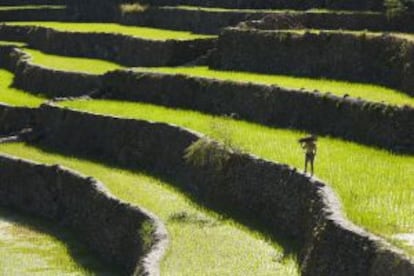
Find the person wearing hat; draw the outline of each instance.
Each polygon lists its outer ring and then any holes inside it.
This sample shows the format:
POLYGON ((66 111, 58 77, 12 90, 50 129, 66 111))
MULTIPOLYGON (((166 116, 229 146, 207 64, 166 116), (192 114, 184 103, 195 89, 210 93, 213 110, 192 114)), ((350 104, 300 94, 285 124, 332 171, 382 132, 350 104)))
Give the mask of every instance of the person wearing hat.
POLYGON ((313 176, 314 172, 314 161, 316 154, 317 150, 317 146, 316 144, 317 138, 314 134, 310 136, 299 139, 299 143, 301 144, 302 149, 304 149, 305 153, 305 173, 307 173, 308 163, 310 163, 311 171, 311 176, 313 176))

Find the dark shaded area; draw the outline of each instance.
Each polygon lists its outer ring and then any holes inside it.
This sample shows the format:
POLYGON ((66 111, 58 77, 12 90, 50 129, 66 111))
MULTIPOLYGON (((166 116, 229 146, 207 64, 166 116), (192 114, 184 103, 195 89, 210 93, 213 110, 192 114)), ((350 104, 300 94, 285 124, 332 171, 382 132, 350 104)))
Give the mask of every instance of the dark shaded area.
POLYGON ((143 260, 160 238, 166 237, 155 236, 155 233, 141 233, 146 224, 156 225, 155 219, 145 211, 120 201, 109 194, 101 184, 92 178, 79 175, 73 171, 56 166, 43 165, 4 156, 0 156, 0 202, 2 206, 16 209, 25 213, 53 221, 57 224, 68 228, 92 251, 113 266, 118 267, 122 275, 138 273, 146 274, 149 268, 144 264, 143 260))
POLYGON ((104 260, 96 258, 90 250, 83 243, 79 242, 80 238, 71 233, 64 227, 45 219, 37 218, 24 214, 17 210, 0 207, 0 218, 10 222, 15 223, 34 231, 43 233, 55 237, 64 244, 68 250, 68 252, 75 262, 88 271, 97 275, 121 275, 121 272, 112 267, 108 266, 104 260))
POLYGON ((292 31, 270 31, 229 28, 220 34, 216 54, 211 60, 210 65, 214 68, 225 70, 229 70, 313 77, 320 77, 366 83, 375 83, 400 90, 414 97, 414 67, 411 63, 414 58, 414 42, 408 39, 386 34, 354 33, 311 31, 298 32, 292 31))

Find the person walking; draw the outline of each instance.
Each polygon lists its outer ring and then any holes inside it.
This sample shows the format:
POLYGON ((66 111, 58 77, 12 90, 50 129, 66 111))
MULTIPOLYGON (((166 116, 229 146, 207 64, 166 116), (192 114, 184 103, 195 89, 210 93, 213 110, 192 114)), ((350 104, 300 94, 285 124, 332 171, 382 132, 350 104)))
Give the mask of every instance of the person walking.
POLYGON ((300 139, 299 140, 299 144, 300 142, 302 148, 305 152, 305 173, 307 173, 308 164, 310 163, 311 171, 311 176, 313 176, 314 172, 314 160, 316 155, 317 149, 316 140, 317 142, 317 136, 313 135, 302 138, 300 139))

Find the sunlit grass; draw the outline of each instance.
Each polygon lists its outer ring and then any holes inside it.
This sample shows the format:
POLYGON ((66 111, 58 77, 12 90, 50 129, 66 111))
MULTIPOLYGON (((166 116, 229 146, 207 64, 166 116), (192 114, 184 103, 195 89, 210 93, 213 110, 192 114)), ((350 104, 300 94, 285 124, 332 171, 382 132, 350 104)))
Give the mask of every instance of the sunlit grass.
MULTIPOLYGON (((351 220, 375 233, 388 237, 393 234, 410 232, 414 227, 414 168, 414 157, 394 155, 388 152, 336 139, 321 137, 319 141, 319 149, 316 161, 316 175, 334 187, 344 205, 345 211, 351 220)), ((230 133, 230 138, 234 146, 267 159, 288 164, 303 169, 303 154, 297 142, 298 138, 305 134, 297 131, 271 128, 241 121, 225 118, 211 116, 195 112, 172 109, 146 104, 96 100, 91 101, 78 101, 61 103, 65 106, 81 110, 124 117, 164 122, 175 124, 207 134, 219 140, 226 138, 222 133, 230 133), (216 131, 221 129, 226 131, 216 131)))
POLYGON ((0 46, 11 46, 22 47, 26 46, 26 43, 19 42, 15 41, 0 41, 0 46))
MULTIPOLYGON (((377 102, 383 102, 387 104, 402 105, 409 105, 414 106, 414 98, 399 91, 381 86, 375 85, 323 79, 303 78, 291 76, 261 74, 244 72, 224 71, 211 69, 205 66, 199 66, 195 67, 172 67, 134 68, 134 70, 141 72, 152 72, 170 74, 180 74, 211 79, 228 80, 238 82, 248 82, 269 85, 276 85, 290 89, 299 89, 303 88, 311 91, 318 90, 324 93, 328 92, 341 97, 345 95, 355 98, 360 98, 368 101, 377 102)), ((115 63, 96 59, 71 57, 49 54, 33 49, 24 48, 23 51, 29 54, 32 58, 33 63, 46 67, 59 70, 78 72, 84 72, 94 74, 103 74, 109 71, 122 68, 122 66, 115 63)))
POLYGON ((5 103, 9 105, 15 106, 19 106, 34 107, 39 106, 45 99, 39 96, 32 95, 23 91, 11 87, 13 80, 14 75, 8 71, 0 68, 0 103, 5 103))
POLYGON ((91 252, 66 230, 51 223, 39 219, 35 219, 29 216, 16 215, 4 209, 0 208, 0 275, 66 275, 72 274, 81 275, 96 275, 96 273, 106 273, 106 275, 116 275, 114 271, 109 267, 92 255, 91 252), (70 249, 68 248, 67 241, 70 245, 70 249), (57 234, 58 238, 53 234, 57 234))
POLYGON ((208 35, 194 34, 190 32, 159 29, 146 27, 130 26, 125 26, 113 23, 80 23, 58 22, 48 22, 7 22, 6 25, 21 26, 34 26, 50 28, 60 31, 70 32, 93 33, 108 33, 119 34, 153 40, 163 41, 168 40, 188 40, 199 39, 214 38, 215 36, 208 35))
POLYGON ((45 67, 59 70, 77 72, 81 72, 95 74, 103 74, 111 70, 122 68, 123 67, 115 63, 102 60, 98 59, 82 58, 62 56, 58 55, 49 54, 33 49, 26 48, 22 50, 28 54, 32 57, 32 63, 40 65, 45 67))
POLYGON ((228 80, 240 82, 247 82, 271 85, 275 85, 286 88, 295 89, 299 89, 303 88, 311 91, 318 90, 323 93, 329 92, 333 94, 341 97, 346 94, 354 98, 360 98, 368 101, 379 102, 383 102, 388 104, 403 105, 409 105, 414 106, 414 98, 408 95, 396 90, 376 85, 349 82, 324 79, 307 78, 281 75, 274 75, 243 72, 227 71, 223 71, 211 69, 205 66, 199 66, 197 67, 172 67, 134 68, 134 70, 142 72, 155 72, 171 74, 180 74, 197 77, 222 80, 228 80))
POLYGON ((270 13, 283 14, 287 13, 292 14, 315 13, 322 13, 343 14, 381 14, 377 12, 367 11, 354 11, 338 10, 316 9, 312 9, 304 11, 299 10, 285 9, 253 9, 231 8, 213 7, 201 6, 179 5, 177 6, 170 6, 160 7, 163 9, 174 9, 192 11, 218 12, 237 13, 243 12, 250 13, 270 13))
POLYGON ((20 6, 0 6, 0 11, 17 10, 34 10, 51 9, 64 9, 67 7, 63 5, 22 5, 20 6))
POLYGON ((105 183, 105 184, 115 196, 123 200, 146 208, 161 218, 166 225, 171 239, 169 249, 161 265, 161 275, 284 275, 298 275, 296 263, 292 257, 283 257, 282 249, 277 245, 271 243, 259 234, 248 230, 231 220, 225 219, 214 213, 195 205, 165 182, 144 174, 111 168, 97 163, 44 152, 36 148, 18 143, 20 144, 0 144, 0 152, 6 153, 49 164, 57 163, 76 170, 86 175, 92 175, 105 183), (173 220, 184 215, 185 220, 173 220))

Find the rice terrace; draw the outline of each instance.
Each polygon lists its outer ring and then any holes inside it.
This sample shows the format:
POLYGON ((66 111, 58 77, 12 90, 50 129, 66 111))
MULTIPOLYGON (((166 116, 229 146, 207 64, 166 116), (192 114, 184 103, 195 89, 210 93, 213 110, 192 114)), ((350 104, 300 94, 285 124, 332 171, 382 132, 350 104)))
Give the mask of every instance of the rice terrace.
POLYGON ((414 0, 0 0, 0 275, 205 275, 414 276, 414 0))

